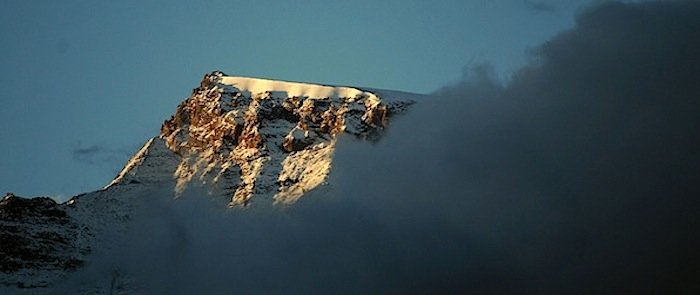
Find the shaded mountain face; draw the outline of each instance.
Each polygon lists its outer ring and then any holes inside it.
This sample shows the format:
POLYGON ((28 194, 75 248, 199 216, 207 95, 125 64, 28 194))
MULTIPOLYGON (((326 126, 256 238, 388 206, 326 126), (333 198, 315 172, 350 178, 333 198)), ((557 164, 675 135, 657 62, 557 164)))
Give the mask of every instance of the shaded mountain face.
POLYGON ((148 211, 154 196, 178 197, 187 194, 208 194, 212 199, 222 200, 231 207, 262 207, 274 204, 291 205, 313 189, 325 184, 330 173, 339 134, 347 134, 361 139, 378 140, 391 117, 406 110, 413 102, 409 94, 387 91, 371 91, 348 87, 339 87, 229 76, 217 71, 206 75, 190 97, 181 103, 172 117, 163 123, 159 136, 150 139, 129 161, 113 181, 101 190, 76 196, 61 205, 47 198, 25 199, 9 194, 0 201, 0 271, 2 275, 0 286, 32 289, 50 286, 67 274, 89 263, 95 249, 104 253, 124 243, 115 238, 132 227, 134 211, 148 211))
POLYGON ((7 274, 12 273, 24 280, 7 280, 10 276, 3 276, 0 283, 14 285, 21 287, 47 286, 54 277, 48 274, 75 270, 83 264, 84 257, 89 251, 89 247, 80 244, 78 237, 83 234, 89 234, 89 230, 81 228, 80 223, 73 218, 59 205, 51 199, 47 197, 27 199, 8 194, 0 200, 0 240, 2 244, 0 248, 0 272, 7 274))

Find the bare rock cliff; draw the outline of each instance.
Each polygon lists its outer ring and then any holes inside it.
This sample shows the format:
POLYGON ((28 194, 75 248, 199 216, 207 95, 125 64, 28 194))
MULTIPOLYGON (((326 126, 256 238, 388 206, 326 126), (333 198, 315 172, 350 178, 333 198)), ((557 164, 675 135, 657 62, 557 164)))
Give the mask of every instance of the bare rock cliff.
MULTIPOLYGON (((181 194, 191 187, 206 188, 210 193, 229 196, 231 206, 247 206, 253 201, 268 201, 278 204, 292 204, 307 192, 324 183, 331 169, 333 153, 336 147, 336 139, 339 134, 346 133, 362 138, 377 139, 391 116, 405 110, 413 101, 399 98, 386 99, 377 93, 349 87, 337 87, 311 84, 227 76, 217 71, 205 75, 199 86, 193 90, 192 95, 178 106, 175 114, 162 125, 160 139, 164 140, 167 148, 179 156, 180 160, 171 176, 176 182, 175 193, 181 194)), ((116 183, 123 181, 117 177, 116 183)))

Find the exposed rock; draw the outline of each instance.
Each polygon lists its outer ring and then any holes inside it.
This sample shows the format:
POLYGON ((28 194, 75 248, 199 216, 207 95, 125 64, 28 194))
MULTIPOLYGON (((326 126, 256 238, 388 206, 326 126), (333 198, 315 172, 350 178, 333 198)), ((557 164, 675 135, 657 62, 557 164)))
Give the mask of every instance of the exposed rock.
POLYGON ((225 76, 220 70, 205 75, 199 87, 193 90, 193 95, 179 105, 175 114, 162 125, 160 137, 167 143, 167 147, 183 158, 175 174, 180 192, 192 185, 207 187, 211 193, 227 195, 231 198, 231 205, 247 205, 256 194, 264 199, 273 198, 274 202, 288 204, 299 198, 286 196, 290 191, 308 191, 323 183, 330 170, 337 135, 346 132, 358 137, 376 139, 388 122, 389 117, 404 110, 412 101, 408 99, 385 100, 376 93, 348 87, 335 87, 311 84, 225 76), (284 172, 291 168, 283 166, 295 162, 295 167, 302 166, 304 161, 324 166, 298 173, 296 181, 285 180, 284 172), (240 174, 238 180, 224 180, 234 166, 240 174), (212 183, 216 187, 224 187, 223 191, 212 189, 212 183))
POLYGON ((310 132, 314 131, 305 131, 297 126, 284 138, 283 144, 283 148, 286 152, 290 152, 299 151, 304 149, 313 143, 314 139, 317 135, 310 135, 310 132))
POLYGON ((12 194, 7 194, 0 202, 0 274, 0 284, 7 285, 14 285, 26 288, 41 287, 47 285, 65 271, 72 271, 82 265, 85 254, 89 252, 89 248, 81 248, 76 242, 80 229, 79 225, 69 216, 61 206, 51 199, 46 197, 29 199, 18 197, 12 194))

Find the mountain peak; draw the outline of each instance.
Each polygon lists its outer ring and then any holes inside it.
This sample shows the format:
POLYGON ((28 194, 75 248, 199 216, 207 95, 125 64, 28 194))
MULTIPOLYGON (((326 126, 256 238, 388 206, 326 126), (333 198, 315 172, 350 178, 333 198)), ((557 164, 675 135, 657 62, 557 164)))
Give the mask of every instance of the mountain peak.
POLYGON ((292 204, 305 193, 323 184, 330 172, 337 136, 346 133, 361 138, 373 140, 379 138, 390 117, 405 110, 414 101, 359 88, 233 76, 228 76, 219 70, 206 75, 188 98, 179 105, 174 115, 163 123, 159 137, 151 140, 132 158, 119 175, 110 185, 133 182, 174 180, 174 192, 179 195, 191 188, 206 189, 211 195, 223 195, 230 198, 230 206, 248 205, 255 195, 279 204, 292 204), (158 164, 148 164, 147 155, 158 158, 158 164))

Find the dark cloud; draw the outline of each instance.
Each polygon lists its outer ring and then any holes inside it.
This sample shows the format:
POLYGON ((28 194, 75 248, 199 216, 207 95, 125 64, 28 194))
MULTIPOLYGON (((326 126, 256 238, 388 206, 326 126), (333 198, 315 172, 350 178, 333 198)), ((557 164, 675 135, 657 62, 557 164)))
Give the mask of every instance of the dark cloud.
POLYGON ((543 1, 529 0, 525 0, 523 1, 527 9, 539 12, 552 12, 556 10, 556 8, 553 4, 543 1))
POLYGON ((122 148, 116 149, 111 148, 100 145, 91 145, 89 146, 79 146, 74 148, 71 152, 74 160, 92 165, 103 164, 123 164, 129 157, 133 153, 133 149, 122 148))
POLYGON ((123 282, 124 272, 139 278, 145 293, 376 293, 539 294, 700 293, 700 234, 700 201, 700 133, 700 2, 607 3, 588 9, 578 16, 577 25, 534 50, 534 63, 515 73, 508 84, 499 83, 487 66, 477 67, 460 83, 445 88, 416 105, 409 114, 395 118, 386 138, 373 146, 347 137, 341 138, 330 181, 334 186, 313 192, 293 207, 274 210, 232 210, 224 213, 199 195, 160 205, 152 192, 140 199, 155 203, 133 216, 136 226, 106 253, 100 253, 86 271, 66 280, 66 286, 123 282))
POLYGON ((94 156, 92 155, 98 154, 104 151, 104 148, 96 145, 92 145, 92 146, 81 148, 77 148, 73 150, 73 154, 75 158, 94 156))
MULTIPOLYGON (((536 293, 635 293, 654 292, 669 293, 698 292, 700 257, 695 250, 700 246, 700 237, 694 233, 700 224, 695 216, 699 209, 700 177, 696 167, 700 164, 700 119, 697 115, 700 106, 700 3, 688 1, 631 3, 607 3, 585 11, 578 17, 576 28, 559 35, 535 50, 535 63, 517 72, 506 86, 496 82, 481 68, 472 79, 442 90, 443 102, 461 113, 451 115, 450 128, 432 139, 447 144, 443 171, 462 174, 454 180, 465 190, 489 195, 488 203, 497 206, 480 211, 491 224, 500 224, 498 244, 512 243, 510 250, 518 252, 514 265, 531 271, 518 275, 529 279, 526 287, 536 293)), ((469 206, 489 206, 478 203, 469 206)))

